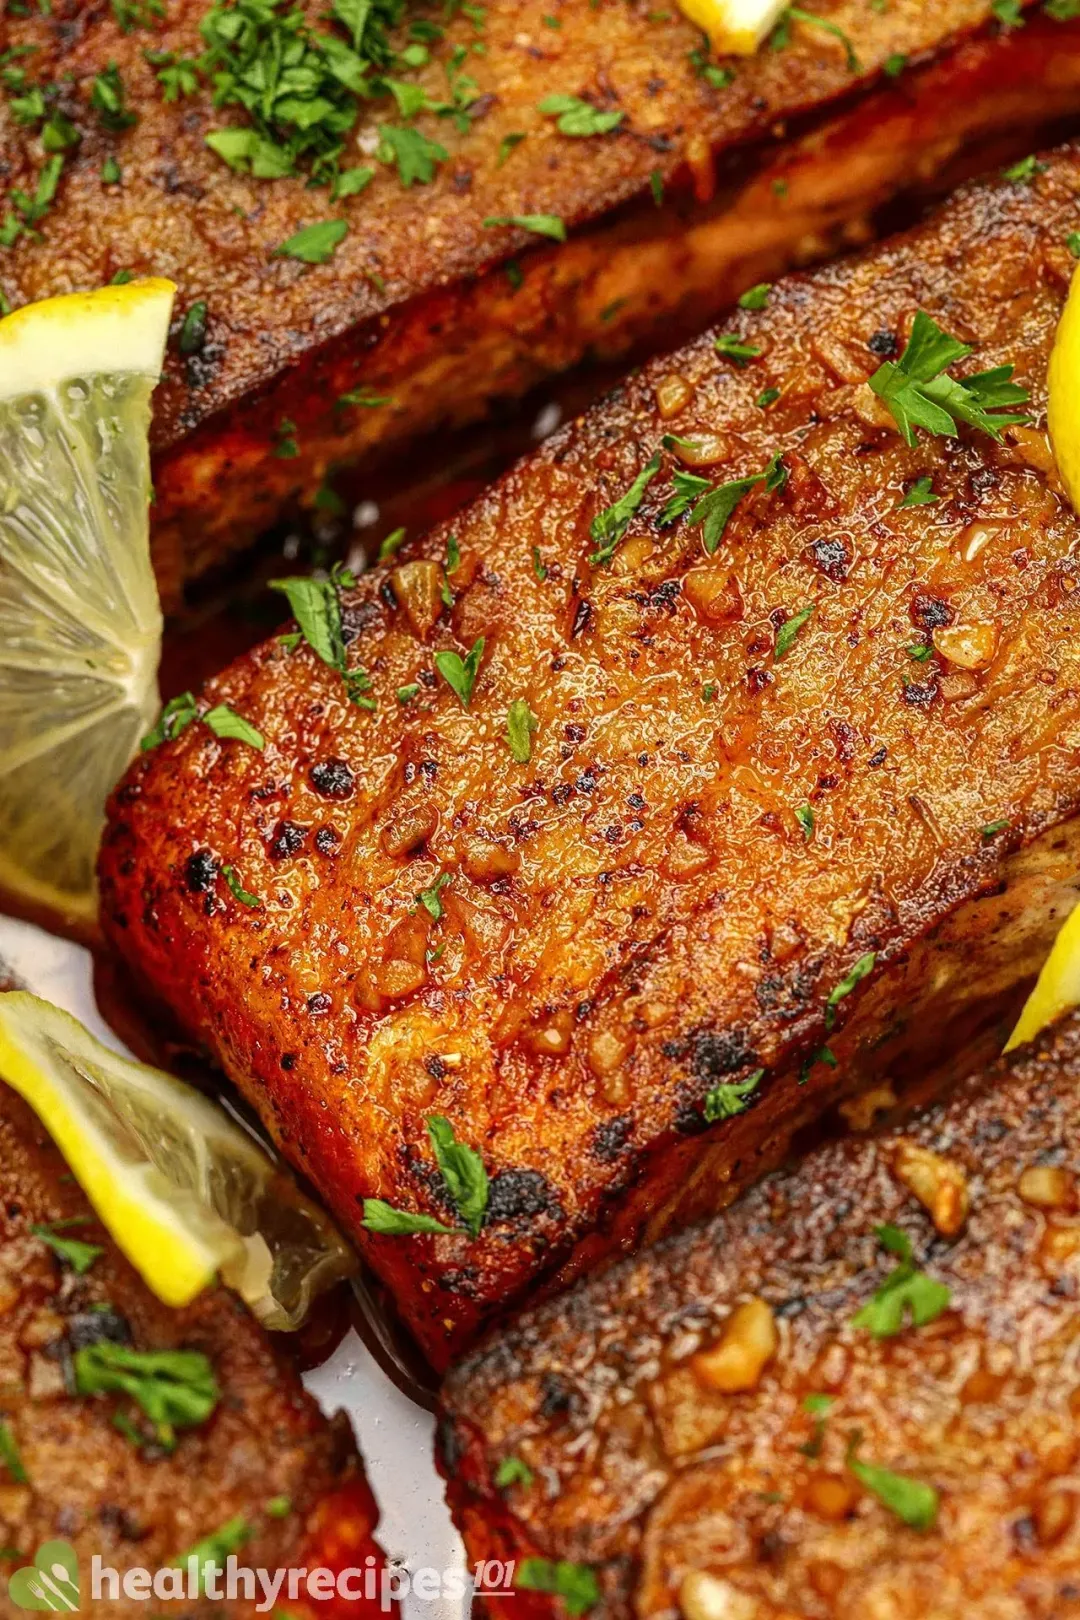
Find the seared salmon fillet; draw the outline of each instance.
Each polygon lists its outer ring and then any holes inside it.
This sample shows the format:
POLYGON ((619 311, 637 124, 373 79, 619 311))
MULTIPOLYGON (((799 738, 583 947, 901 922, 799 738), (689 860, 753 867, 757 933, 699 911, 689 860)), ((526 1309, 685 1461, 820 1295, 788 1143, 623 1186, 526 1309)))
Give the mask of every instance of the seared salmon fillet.
MULTIPOLYGON (((0 1083, 0 1349, 5 1371, 0 1402, 0 1530, 7 1574, 32 1562, 37 1547, 56 1538, 70 1543, 80 1559, 84 1606, 89 1602, 92 1556, 120 1575, 137 1568, 154 1572, 196 1551, 223 1564, 229 1551, 249 1568, 382 1568, 383 1558, 372 1537, 378 1516, 345 1415, 327 1421, 303 1389, 295 1368, 230 1292, 216 1287, 179 1312, 157 1302, 99 1225, 49 1137, 20 1097, 0 1083), (169 1379, 202 1393, 208 1378, 215 1395, 211 1411, 192 1406, 190 1426, 177 1419, 173 1433, 154 1422, 138 1399, 122 1392, 110 1378, 167 1388, 169 1379), (209 1364, 195 1373, 150 1364, 148 1357, 192 1352, 209 1364), (91 1365, 93 1392, 81 1393, 85 1358, 106 1360, 105 1371, 91 1365), (135 1359, 115 1368, 108 1358, 118 1351, 135 1359)), ((281 1604, 298 1617, 378 1614, 377 1601, 310 1605, 301 1587, 301 1597, 281 1604)), ((255 1614, 255 1603, 212 1603, 207 1599, 165 1607, 188 1617, 255 1614)), ((148 1601, 120 1596, 103 1605, 110 1616, 145 1614, 148 1601)), ((18 1608, 0 1596, 0 1613, 15 1618, 18 1608)))
MULTIPOLYGON (((1020 157, 1060 120, 1080 112, 1080 24, 1029 11, 1025 26, 1002 29, 989 0, 897 0, 878 10, 859 0, 825 0, 751 60, 710 61, 699 33, 674 7, 650 11, 622 0, 496 0, 482 8, 413 8, 387 36, 384 21, 403 9, 388 0, 369 10, 360 51, 341 61, 351 36, 311 0, 301 10, 320 37, 332 34, 338 71, 351 83, 377 42, 391 51, 392 96, 374 68, 360 75, 361 101, 330 72, 330 98, 351 97, 354 115, 331 167, 364 188, 344 195, 314 185, 306 158, 275 178, 256 178, 236 148, 249 122, 234 92, 240 70, 220 47, 221 21, 259 12, 204 1, 58 0, 46 12, 3 20, 0 109, 0 289, 9 305, 133 274, 169 275, 180 288, 167 377, 156 398, 154 548, 165 603, 177 605, 185 584, 319 488, 346 463, 372 463, 426 428, 466 421, 589 355, 607 359, 672 344, 701 327, 748 285, 867 237, 882 206, 898 194, 939 190, 1005 151, 1020 157), (313 224, 332 234, 297 257, 279 250, 313 224), (524 215, 570 235, 561 243, 501 220, 524 215), (588 103, 569 134, 548 98, 588 103), (199 69, 211 28, 219 56, 199 69), (224 131, 229 162, 206 144, 224 131)), ((258 25, 275 74, 291 8, 282 0, 258 25)), ((263 57, 251 82, 266 81, 263 57)))
POLYGON ((1080 747, 1080 527, 1060 488, 1042 427, 1048 353, 1074 262, 1066 241, 1078 220, 1080 149, 1069 148, 1004 181, 963 191, 930 224, 858 259, 764 289, 724 332, 651 365, 505 477, 456 520, 343 594, 343 678, 298 634, 272 639, 208 684, 201 702, 228 705, 258 730, 264 749, 219 739, 198 722, 136 761, 112 799, 100 860, 102 926, 134 971, 241 1088, 376 1267, 436 1364, 544 1278, 561 1282, 602 1256, 713 1212, 780 1153, 792 1127, 884 1069, 903 1077, 990 1050, 1076 892, 1080 747), (868 380, 887 355, 900 359, 918 311, 974 347, 957 374, 1014 366, 1034 424, 905 440, 868 380), (764 1072, 753 1114, 719 1119, 711 1093, 764 1072), (390 1233, 373 1198, 453 1230, 390 1233), (447 1179, 429 1138, 448 1129, 467 1155, 447 1179))
MULTIPOLYGON (((527 1556, 586 1567, 562 1576, 564 1590, 595 1590, 595 1615, 866 1620, 1064 1620, 1080 1611, 1080 1504, 1077 1499, 1080 1319, 1080 1019, 1074 1015, 1035 1046, 969 1080, 950 1101, 878 1134, 827 1143, 791 1172, 771 1176, 728 1212, 528 1313, 452 1373, 443 1390, 442 1460, 451 1503, 474 1557, 514 1558, 526 1582, 546 1575, 527 1556)), ((523 1589, 516 1600, 528 1617, 564 1612, 549 1596, 523 1589)))

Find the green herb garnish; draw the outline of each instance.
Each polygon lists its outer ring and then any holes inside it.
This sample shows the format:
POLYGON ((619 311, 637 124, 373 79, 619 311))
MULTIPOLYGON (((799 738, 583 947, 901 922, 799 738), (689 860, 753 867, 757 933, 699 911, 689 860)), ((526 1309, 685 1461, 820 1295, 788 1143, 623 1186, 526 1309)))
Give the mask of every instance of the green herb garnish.
POLYGON ((657 451, 622 496, 594 517, 590 527, 590 535, 598 548, 588 557, 592 567, 607 566, 623 538, 631 520, 641 506, 646 490, 660 468, 661 454, 657 451))
POLYGON ((201 1352, 188 1350, 139 1351, 107 1340, 76 1349, 72 1362, 77 1393, 84 1396, 119 1392, 130 1397, 151 1421, 162 1444, 172 1446, 177 1430, 199 1426, 211 1416, 221 1396, 209 1359, 201 1352))
MULTIPOLYGON (((29 1230, 42 1241, 58 1258, 78 1275, 84 1275, 106 1251, 102 1246, 62 1236, 59 1229, 64 1225, 84 1223, 81 1217, 74 1222, 58 1222, 51 1225, 33 1224, 29 1230)), ((91 1216, 84 1219, 91 1220, 91 1216)))
POLYGON ((927 1484, 862 1461, 855 1455, 861 1438, 857 1434, 853 1436, 847 1459, 847 1467, 856 1478, 891 1511, 908 1526, 919 1531, 927 1531, 933 1528, 937 1521, 940 1503, 938 1492, 927 1484))
POLYGON ((919 1270, 914 1261, 912 1247, 905 1233, 895 1226, 887 1224, 875 1228, 879 1240, 886 1249, 899 1257, 899 1262, 870 1300, 852 1319, 852 1326, 866 1329, 876 1338, 892 1337, 902 1332, 909 1314, 913 1326, 920 1327, 937 1319, 950 1306, 951 1292, 948 1287, 919 1270))
POLYGON ((553 1561, 545 1558, 529 1557, 521 1562, 515 1583, 518 1588, 553 1594, 561 1598, 570 1615, 577 1617, 586 1614, 600 1602, 600 1589, 595 1572, 590 1566, 563 1560, 553 1561))
POLYGON ((759 357, 763 351, 755 344, 745 342, 733 334, 723 334, 715 340, 714 346, 717 353, 731 360, 740 367, 746 364, 749 360, 759 357))
POLYGON ((307 225, 273 251, 277 256, 288 257, 309 264, 321 264, 329 262, 337 248, 348 232, 348 221, 341 219, 332 219, 307 225))
POLYGON ((464 660, 456 651, 442 651, 435 654, 434 659, 435 668, 458 698, 463 709, 469 708, 485 646, 485 638, 479 637, 464 660))
POLYGON ((532 749, 532 734, 537 728, 539 723, 525 699, 516 699, 510 704, 507 715, 507 740, 512 756, 516 762, 523 764, 530 760, 532 749))
POLYGON ((837 1007, 874 968, 876 961, 876 952, 867 952, 856 962, 846 977, 833 989, 828 998, 825 1015, 825 1028, 830 1031, 835 1025, 837 1007))
POLYGON ((217 704, 202 716, 203 721, 218 738, 243 742, 254 749, 261 750, 265 748, 265 738, 247 719, 235 712, 228 704, 217 704))
POLYGON ((621 125, 625 115, 622 111, 604 111, 579 97, 555 94, 538 103, 538 110, 545 115, 557 117, 557 127, 560 133, 576 137, 589 137, 608 133, 621 125))
POLYGON ((814 612, 815 604, 811 603, 786 620, 777 632, 774 653, 775 660, 780 661, 789 652, 800 632, 814 612))
POLYGON ((553 215, 509 215, 505 216, 489 216, 482 221, 485 228, 515 227, 560 242, 565 242, 567 238, 566 226, 561 217, 553 215))
POLYGON ((247 907, 253 909, 259 908, 263 905, 260 897, 245 888, 241 882, 234 866, 229 863, 221 867, 221 874, 234 898, 247 907))
POLYGON ((1001 409, 1028 401, 1027 391, 1012 383, 1013 366, 1004 366, 960 380, 947 376, 947 369, 973 352, 972 347, 950 336, 921 309, 915 317, 910 338, 898 362, 886 361, 870 380, 870 387, 887 405, 906 443, 915 445, 917 427, 942 436, 957 436, 957 422, 962 421, 999 439, 1003 427, 1028 421, 1026 414, 1001 409))
POLYGON ((711 1089, 706 1095, 703 1108, 704 1117, 708 1124, 732 1117, 746 1110, 748 1099, 756 1090, 765 1073, 764 1069, 758 1069, 743 1082, 721 1084, 711 1089))
POLYGON ((514 1485, 520 1485, 524 1488, 530 1487, 534 1481, 534 1473, 522 1459, 514 1455, 508 1455, 501 1460, 495 1475, 495 1485, 497 1489, 504 1490, 514 1485))

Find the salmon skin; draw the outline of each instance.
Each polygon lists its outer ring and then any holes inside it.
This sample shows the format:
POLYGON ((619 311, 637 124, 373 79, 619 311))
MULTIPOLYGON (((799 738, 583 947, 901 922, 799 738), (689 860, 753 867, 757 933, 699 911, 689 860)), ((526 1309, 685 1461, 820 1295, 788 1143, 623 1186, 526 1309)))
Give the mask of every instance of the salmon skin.
MULTIPOLYGON (((195 1549, 222 1565, 230 1552, 248 1569, 383 1569, 384 1559, 373 1538, 378 1514, 344 1413, 327 1422, 303 1389, 296 1368, 229 1291, 214 1286, 183 1311, 169 1310, 153 1296, 99 1225, 52 1142, 25 1102, 0 1082, 0 1275, 3 1291, 0 1337, 5 1373, 2 1413, 5 1470, 0 1505, 7 1574, 32 1561, 36 1548, 58 1537, 70 1543, 79 1558, 85 1607, 89 1602, 92 1557, 118 1573, 162 1570, 195 1549), (206 1358, 218 1398, 208 1417, 163 1439, 137 1400, 117 1391, 78 1394, 78 1356, 100 1347, 141 1353, 195 1352, 206 1358), (93 1248, 74 1255, 71 1240, 93 1248)), ((310 1603, 303 1588, 287 1608, 301 1620, 373 1617, 381 1612, 376 1597, 310 1603)), ((255 1601, 213 1602, 206 1598, 183 1604, 183 1614, 197 1620, 214 1615, 255 1616, 255 1601)), ((146 1613, 149 1594, 113 1597, 104 1607, 120 1620, 146 1613)), ((4 1595, 0 1615, 15 1620, 21 1609, 4 1595)))
POLYGON ((1030 166, 1030 178, 968 188, 926 226, 856 260, 780 283, 716 335, 652 365, 546 445, 409 556, 377 569, 343 597, 342 640, 363 707, 350 702, 343 677, 296 638, 272 639, 208 684, 202 702, 232 705, 266 740, 262 751, 196 725, 138 759, 113 796, 100 861, 102 926, 144 984, 236 1082, 381 1275, 436 1364, 522 1295, 715 1210, 777 1158, 793 1128, 888 1065, 897 1080, 990 1053, 1077 891, 1080 669, 1077 519, 1060 490, 1042 427, 1048 354, 1073 266, 1080 151, 1071 147, 1030 166), (974 347, 961 372, 1015 366, 1034 424, 905 441, 868 380, 886 356, 899 357, 919 309, 974 347), (453 1229, 396 1236, 360 1224, 371 1197, 453 1229), (713 553, 687 506, 730 483, 739 497, 713 553), (456 1198, 434 1155, 432 1119, 471 1153, 456 1198), (753 1082, 759 1106, 728 1119, 714 1091, 753 1082))
MULTIPOLYGON (((443 1390, 442 1458, 451 1504, 474 1557, 561 1559, 587 1567, 602 1594, 593 1612, 607 1616, 801 1615, 811 1620, 856 1616, 1061 1620, 1080 1611, 1080 1517, 1076 1499, 1080 1254, 1080 1019, 1075 1015, 1038 1043, 966 1082, 957 1095, 912 1122, 821 1146, 792 1172, 771 1176, 730 1211, 526 1314, 452 1373, 443 1390), (891 1509, 880 1473, 858 1475, 852 1460, 908 1482, 891 1509)), ((562 1612, 549 1596, 517 1593, 529 1619, 562 1612)))
MULTIPOLYGON (((620 0, 565 0, 551 29, 549 0, 496 0, 480 11, 434 9, 424 35, 428 66, 394 65, 394 83, 444 109, 401 124, 446 152, 425 185, 370 157, 391 117, 389 96, 370 103, 341 163, 375 174, 363 193, 335 198, 300 175, 265 180, 228 168, 205 137, 243 119, 233 106, 213 107, 208 78, 191 68, 204 49, 204 0, 170 0, 163 16, 136 0, 109 6, 60 0, 44 15, 5 18, 0 50, 11 51, 0 108, 0 173, 13 194, 35 195, 43 171, 42 118, 58 111, 73 143, 46 160, 62 164, 52 204, 0 254, 0 287, 9 305, 134 274, 169 275, 180 288, 166 376, 155 400, 153 545, 165 604, 179 604, 186 585, 300 502, 310 507, 328 474, 352 462, 367 468, 426 429, 471 420, 590 355, 607 361, 674 343, 701 328, 748 286, 870 236, 881 208, 899 194, 920 196, 1040 144, 1039 133, 1080 112, 1080 25, 1030 13, 1025 26, 1001 29, 989 0, 895 0, 880 12, 858 0, 821 0, 813 22, 792 24, 784 49, 765 48, 753 59, 712 62, 677 7, 646 15, 620 0), (622 122, 588 138, 565 133, 538 104, 570 93, 622 122), (301 228, 344 220, 349 234, 314 265, 278 252, 301 228), (568 242, 486 222, 516 216, 562 221, 568 242), (468 102, 468 114, 444 115, 455 82, 468 102)), ((311 1, 303 9, 320 30, 328 8, 311 1)), ((415 18, 395 42, 416 47, 415 18)), ((10 197, 0 223, 21 221, 10 197)))

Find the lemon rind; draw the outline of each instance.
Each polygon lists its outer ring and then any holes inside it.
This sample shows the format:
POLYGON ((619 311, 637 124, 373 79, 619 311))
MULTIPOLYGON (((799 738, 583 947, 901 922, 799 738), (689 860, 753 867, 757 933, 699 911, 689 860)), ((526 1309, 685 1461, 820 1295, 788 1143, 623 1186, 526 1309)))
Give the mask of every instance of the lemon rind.
POLYGON ((60 296, 21 307, 0 321, 0 401, 30 394, 48 392, 76 377, 138 374, 156 381, 161 375, 176 285, 160 277, 117 286, 60 296))
POLYGON ((1015 1027, 1004 1049, 1006 1053, 1031 1040, 1066 1011, 1080 1004, 1080 903, 1071 912, 1057 934, 1051 950, 1025 1003, 1015 1027))
MULTIPOLYGON (((208 1286, 241 1240, 210 1246, 199 1239, 170 1203, 158 1198, 137 1174, 128 1185, 111 1174, 113 1154, 92 1121, 76 1107, 62 1085, 34 1055, 40 1050, 43 1034, 49 1034, 73 1056, 89 1049, 97 1060, 137 1071, 142 1068, 101 1046, 73 1018, 24 991, 0 994, 0 1075, 31 1107, 62 1154, 70 1170, 117 1245, 157 1297, 172 1308, 183 1308, 208 1286)), ((189 1106, 200 1111, 210 1107, 195 1093, 189 1106)), ((155 1071, 145 1071, 157 1080, 155 1071)), ((229 1231, 222 1221, 223 1235, 229 1231)))

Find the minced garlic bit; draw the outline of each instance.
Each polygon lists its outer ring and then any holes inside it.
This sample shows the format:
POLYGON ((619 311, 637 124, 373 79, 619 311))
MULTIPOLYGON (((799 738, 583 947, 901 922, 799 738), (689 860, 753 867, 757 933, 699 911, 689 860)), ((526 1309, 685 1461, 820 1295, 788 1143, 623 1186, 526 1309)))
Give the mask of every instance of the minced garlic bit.
POLYGON ((691 1571, 684 1576, 679 1588, 679 1606, 686 1620, 757 1620, 759 1605, 752 1596, 739 1590, 726 1580, 703 1571, 691 1571))
POLYGON ((757 1297, 736 1308, 727 1320, 718 1343, 714 1348, 700 1352, 692 1358, 691 1364, 695 1377, 705 1386, 723 1393, 735 1393, 753 1390, 757 1386, 765 1367, 775 1357, 779 1340, 772 1309, 763 1299, 757 1297))
POLYGON ((937 1230, 944 1236, 955 1236, 964 1225, 971 1204, 965 1171, 959 1164, 909 1140, 901 1139, 893 1155, 893 1170, 897 1177, 928 1211, 937 1230))
POLYGON ((786 9, 786 0, 679 0, 680 9, 707 34, 716 52, 743 55, 753 55, 774 27, 786 9))

